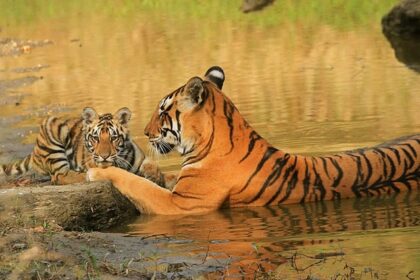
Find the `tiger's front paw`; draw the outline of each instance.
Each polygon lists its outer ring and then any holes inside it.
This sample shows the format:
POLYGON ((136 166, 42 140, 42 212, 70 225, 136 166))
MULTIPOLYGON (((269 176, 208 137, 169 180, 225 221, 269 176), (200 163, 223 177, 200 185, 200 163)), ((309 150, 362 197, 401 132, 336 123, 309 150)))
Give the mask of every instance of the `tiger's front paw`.
POLYGON ((107 180, 105 171, 107 169, 97 168, 92 168, 88 170, 86 174, 86 181, 89 182, 105 180, 107 180))

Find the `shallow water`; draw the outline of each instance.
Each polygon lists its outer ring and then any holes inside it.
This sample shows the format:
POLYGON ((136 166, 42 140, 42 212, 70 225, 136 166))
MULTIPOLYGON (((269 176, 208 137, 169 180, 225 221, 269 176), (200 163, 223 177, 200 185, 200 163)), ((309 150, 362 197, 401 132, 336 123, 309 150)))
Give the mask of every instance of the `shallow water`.
MULTIPOLYGON (((420 75, 397 60, 390 44, 381 32, 380 19, 396 1, 315 1, 309 6, 306 1, 279 1, 263 12, 245 15, 237 11, 241 1, 199 1, 155 1, 140 1, 136 4, 126 1, 71 1, 59 4, 34 0, 30 6, 19 0, 13 2, 0 0, 0 39, 9 37, 24 40, 51 40, 54 44, 36 45, 10 56, 0 56, 0 162, 24 156, 30 151, 41 119, 50 114, 77 116, 85 106, 95 107, 99 112, 113 112, 126 105, 135 113, 131 122, 131 133, 146 151, 146 139, 142 132, 158 101, 166 94, 177 88, 192 76, 201 75, 212 65, 221 65, 225 70, 227 79, 224 90, 255 129, 277 147, 294 153, 317 154, 373 145, 389 139, 420 132, 420 75)), ((161 233, 184 238, 192 242, 174 246, 177 251, 203 254, 209 245, 213 251, 252 260, 269 258, 263 264, 273 261, 271 268, 288 261, 283 251, 304 251, 313 254, 326 251, 343 251, 346 255, 335 262, 364 268, 375 267, 375 272, 387 271, 389 279, 416 269, 419 277, 419 198, 410 204, 400 199, 368 205, 349 200, 338 206, 332 203, 291 206, 283 208, 236 209, 209 215, 175 219, 143 217, 123 230, 134 234, 147 235, 161 233)), ((171 155, 158 160, 165 170, 177 170, 180 160, 178 156, 171 155)))
POLYGON ((168 251, 159 255, 159 263, 176 262, 177 258, 199 257, 207 266, 207 272, 227 267, 232 276, 251 275, 258 271, 271 270, 280 279, 306 279, 307 274, 320 279, 329 279, 340 272, 343 276, 350 274, 346 266, 354 268, 356 277, 367 277, 355 279, 401 279, 412 270, 412 276, 419 275, 420 245, 420 196, 418 192, 408 195, 366 200, 344 200, 340 202, 327 202, 315 204, 247 208, 241 209, 226 209, 204 215, 197 215, 173 217, 159 216, 141 216, 127 225, 114 229, 115 232, 127 232, 130 236, 149 237, 160 237, 158 244, 168 251), (332 254, 322 262, 312 258, 320 254, 332 254), (295 268, 289 258, 296 254, 297 258, 295 268), (370 278, 370 272, 377 274, 379 278, 370 278))

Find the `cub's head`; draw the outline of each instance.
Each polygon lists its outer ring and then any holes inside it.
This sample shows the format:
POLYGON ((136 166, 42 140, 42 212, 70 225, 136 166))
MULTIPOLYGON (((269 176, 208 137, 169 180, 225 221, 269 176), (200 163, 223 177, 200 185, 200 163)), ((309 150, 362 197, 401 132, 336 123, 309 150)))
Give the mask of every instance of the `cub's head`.
POLYGON ((84 139, 87 150, 91 153, 94 164, 99 167, 114 166, 124 167, 127 163, 124 159, 124 157, 127 153, 127 145, 129 145, 129 135, 127 125, 131 117, 131 111, 127 108, 121 108, 113 115, 109 113, 98 115, 96 111, 93 108, 87 107, 83 109, 82 117, 83 121, 84 139))
POLYGON ((179 88, 162 99, 148 124, 145 129, 145 133, 153 147, 160 153, 164 154, 168 153, 174 149, 178 150, 182 155, 187 155, 193 151, 206 140, 206 136, 210 134, 213 129, 213 119, 215 112, 215 96, 222 96, 221 90, 225 79, 223 69, 217 66, 213 66, 207 70, 204 79, 197 77, 192 78, 183 86, 179 88))

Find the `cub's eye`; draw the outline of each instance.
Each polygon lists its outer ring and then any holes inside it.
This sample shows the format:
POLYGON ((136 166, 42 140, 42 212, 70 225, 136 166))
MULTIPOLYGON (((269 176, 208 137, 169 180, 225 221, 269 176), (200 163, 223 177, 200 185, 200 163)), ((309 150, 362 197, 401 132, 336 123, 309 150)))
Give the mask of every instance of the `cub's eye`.
POLYGON ((96 143, 97 141, 98 143, 98 138, 92 135, 89 135, 88 137, 88 141, 96 143))

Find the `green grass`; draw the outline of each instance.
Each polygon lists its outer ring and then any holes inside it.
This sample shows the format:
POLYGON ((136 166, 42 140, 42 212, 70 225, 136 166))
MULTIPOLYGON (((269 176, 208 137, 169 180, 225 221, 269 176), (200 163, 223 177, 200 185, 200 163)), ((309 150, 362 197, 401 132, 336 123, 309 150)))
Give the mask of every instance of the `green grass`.
POLYGON ((239 10, 242 0, 133 0, 74 0, 68 1, 46 0, 0 0, 0 25, 30 24, 38 21, 83 14, 93 14, 130 19, 136 18, 141 13, 147 12, 159 14, 162 21, 167 17, 174 17, 180 21, 198 19, 209 21, 231 20, 241 24, 252 24, 267 27, 277 26, 289 22, 309 25, 326 24, 336 28, 345 29, 367 24, 378 21, 398 0, 298 0, 278 0, 271 6, 260 12, 244 14, 239 10))

